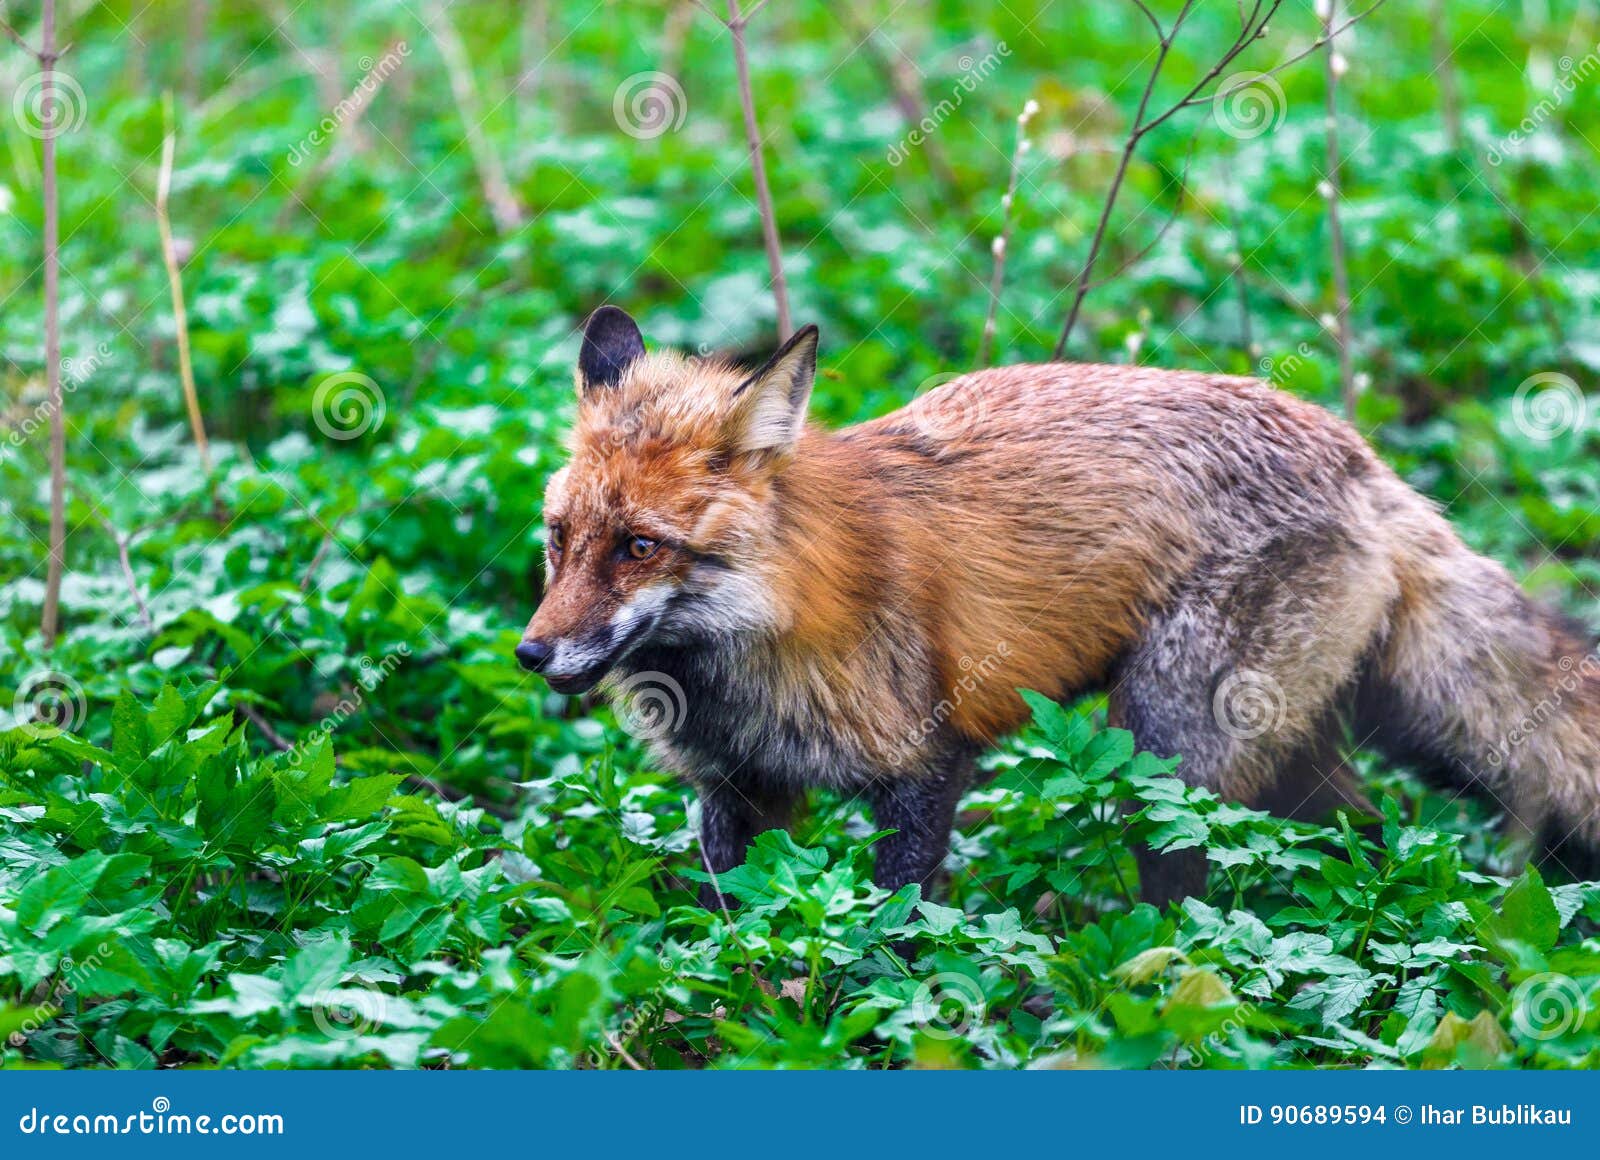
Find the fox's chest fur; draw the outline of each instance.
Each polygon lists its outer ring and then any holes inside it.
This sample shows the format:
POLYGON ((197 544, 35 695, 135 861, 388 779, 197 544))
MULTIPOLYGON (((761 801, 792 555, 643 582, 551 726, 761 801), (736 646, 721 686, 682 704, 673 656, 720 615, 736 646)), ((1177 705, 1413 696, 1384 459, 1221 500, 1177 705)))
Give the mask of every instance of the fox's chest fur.
POLYGON ((661 763, 701 785, 711 780, 791 792, 819 784, 853 792, 880 778, 901 776, 925 768, 930 754, 952 740, 926 667, 915 662, 922 645, 890 628, 888 642, 868 643, 854 655, 795 655, 767 637, 666 648, 644 648, 628 659, 618 687, 641 689, 672 682, 682 694, 676 718, 643 731, 661 763), (902 650, 900 664, 880 668, 878 653, 886 648, 902 650), (884 677, 870 686, 860 678, 866 668, 884 677))

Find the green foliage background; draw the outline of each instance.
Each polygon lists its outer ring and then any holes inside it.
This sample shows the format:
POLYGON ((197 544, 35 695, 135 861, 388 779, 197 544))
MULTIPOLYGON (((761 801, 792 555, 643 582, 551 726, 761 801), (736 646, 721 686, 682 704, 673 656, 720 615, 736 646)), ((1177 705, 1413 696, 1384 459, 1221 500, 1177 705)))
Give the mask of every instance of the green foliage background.
MULTIPOLYGON (((695 908, 694 806, 602 707, 554 696, 510 659, 539 590, 539 497, 571 415, 575 324, 601 300, 626 304, 657 343, 751 355, 772 345, 774 324, 727 32, 691 3, 454 3, 486 144, 505 169, 526 223, 497 231, 436 36, 438 6, 358 0, 332 6, 159 0, 146 8, 64 3, 79 124, 59 138, 69 500, 64 633, 48 655, 39 638, 48 502, 41 293, 40 152, 24 104, 35 66, 0 41, 0 88, 23 102, 0 122, 0 713, 0 1059, 8 1066, 888 1067, 897 1065, 1250 1067, 1591 1066, 1600 1056, 1600 888, 1522 874, 1487 811, 1357 755, 1386 811, 1372 831, 1282 823, 1186 789, 1087 705, 1039 704, 1034 728, 989 759, 1001 775, 965 803, 946 899, 887 898, 870 883, 870 827, 853 802, 820 797, 791 838, 768 834, 723 885, 746 903, 730 917, 695 908), (182 415, 173 317, 153 208, 168 90, 179 134, 172 200, 199 392, 216 466, 205 476, 182 415), (1131 839, 1208 847, 1213 894, 1162 914, 1132 903, 1131 839), (683 121, 652 137, 626 132, 628 79, 653 70, 678 78, 683 121), (353 439, 314 400, 331 375, 365 375, 383 404, 353 439), (363 116, 311 135, 386 53, 400 57, 363 116)), ((1530 375, 1562 376, 1586 392, 1600 363, 1600 82, 1594 5, 1389 2, 1341 42, 1340 123, 1361 427, 1410 482, 1445 506, 1465 537, 1591 625, 1600 623, 1600 483, 1592 402, 1551 439, 1530 428, 1530 375)), ((1048 357, 1155 47, 1133 5, 921 0, 895 6, 776 0, 751 25, 753 69, 796 318, 823 326, 817 413, 834 424, 880 414, 976 357, 1020 108, 1039 101, 1014 205, 996 360, 1048 357), (928 109, 948 103, 929 144, 915 147, 862 31, 915 70, 928 109)), ((1185 111, 1144 141, 1113 221, 1108 250, 1070 356, 1266 375, 1292 392, 1336 406, 1321 57, 1285 69, 1262 132, 1230 133, 1207 105, 1185 111)), ((1159 97, 1196 82, 1233 32, 1235 5, 1205 2, 1177 41, 1159 97)), ((1316 16, 1296 2, 1234 69, 1265 69, 1312 44, 1316 16)), ((37 4, 11 2, 6 19, 31 36, 37 4)))

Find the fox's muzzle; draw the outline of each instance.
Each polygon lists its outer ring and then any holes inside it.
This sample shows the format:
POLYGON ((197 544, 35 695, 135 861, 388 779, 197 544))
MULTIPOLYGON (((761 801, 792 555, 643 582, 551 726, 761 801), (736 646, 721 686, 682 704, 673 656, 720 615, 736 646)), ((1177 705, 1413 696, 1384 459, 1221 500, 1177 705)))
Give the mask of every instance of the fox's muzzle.
POLYGON ((548 640, 537 638, 523 640, 515 650, 515 656, 525 670, 542 674, 555 691, 569 695, 581 694, 593 687, 615 664, 622 650, 608 625, 578 636, 548 640))

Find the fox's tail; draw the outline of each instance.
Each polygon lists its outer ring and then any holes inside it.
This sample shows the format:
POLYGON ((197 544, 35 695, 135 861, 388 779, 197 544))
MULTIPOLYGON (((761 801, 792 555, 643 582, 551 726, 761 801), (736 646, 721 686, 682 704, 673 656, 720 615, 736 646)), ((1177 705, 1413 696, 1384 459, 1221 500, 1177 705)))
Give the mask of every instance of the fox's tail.
POLYGON ((1581 878, 1600 876, 1600 655, 1589 632, 1561 615, 1530 600, 1501 566, 1470 551, 1443 520, 1430 513, 1406 527, 1396 562, 1401 594, 1372 658, 1357 724, 1397 757, 1441 772, 1453 784, 1491 797, 1505 813, 1509 826, 1534 840, 1539 855, 1581 878))

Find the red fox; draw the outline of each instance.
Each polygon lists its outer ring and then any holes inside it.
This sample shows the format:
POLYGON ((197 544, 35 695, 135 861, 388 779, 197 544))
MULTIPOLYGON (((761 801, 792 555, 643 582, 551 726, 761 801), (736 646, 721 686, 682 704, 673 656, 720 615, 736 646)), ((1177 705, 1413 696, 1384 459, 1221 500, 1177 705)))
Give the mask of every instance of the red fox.
MULTIPOLYGON (((582 693, 604 678, 625 696, 652 685, 664 711, 645 732, 658 760, 693 783, 702 801, 702 854, 713 875, 737 865, 757 832, 782 825, 808 786, 863 794, 886 836, 877 847, 876 881, 886 889, 931 881, 947 853, 957 800, 975 777, 975 756, 1027 718, 1020 687, 1066 699, 1105 690, 1112 720, 1158 756, 1181 755, 1180 778, 1247 804, 1299 816, 1366 800, 1339 756, 1343 732, 1496 800, 1510 823, 1579 873, 1593 870, 1600 836, 1600 661, 1583 631, 1530 601, 1501 566, 1468 550, 1431 503, 1408 488, 1343 420, 1253 379, 1135 367, 1055 364, 982 370, 953 380, 890 415, 836 432, 806 424, 819 336, 806 326, 752 375, 723 361, 647 352, 633 319, 609 305, 588 319, 576 371, 580 402, 569 463, 551 477, 545 501, 548 589, 515 654, 561 693, 582 693)), ((1138 856, 1144 897, 1157 904, 1204 891, 1204 851, 1138 856)))

